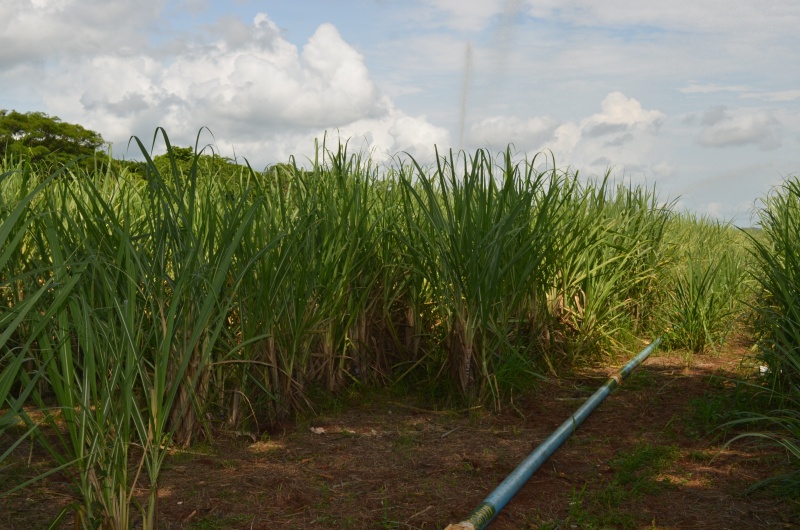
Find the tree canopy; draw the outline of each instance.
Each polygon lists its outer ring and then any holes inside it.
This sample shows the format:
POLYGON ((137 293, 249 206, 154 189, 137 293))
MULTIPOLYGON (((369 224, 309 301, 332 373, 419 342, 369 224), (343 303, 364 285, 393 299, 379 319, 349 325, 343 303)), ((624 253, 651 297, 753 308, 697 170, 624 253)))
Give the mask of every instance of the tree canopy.
POLYGON ((36 163, 44 162, 55 163, 65 163, 82 156, 92 156, 106 143, 100 134, 80 125, 61 121, 60 118, 40 112, 22 113, 0 109, 0 157, 14 156, 36 163))
MULTIPOLYGON (((143 177, 147 172, 145 162, 133 160, 114 159, 98 151, 107 144, 99 133, 88 129, 79 124, 64 122, 59 118, 42 112, 21 113, 13 110, 0 109, 0 161, 11 159, 49 166, 59 166, 80 157, 89 157, 78 163, 81 168, 92 171, 98 167, 111 168, 113 172, 124 171, 143 177), (104 156, 95 158, 98 153, 104 156)), ((208 147, 197 156, 198 169, 203 173, 233 183, 238 182, 240 176, 250 171, 248 166, 232 159, 220 156, 208 147)), ((154 156, 153 160, 156 170, 163 174, 171 174, 174 166, 181 174, 188 175, 195 161, 195 148, 172 145, 168 153, 154 156)), ((276 178, 279 173, 302 174, 303 170, 288 164, 277 164, 263 171, 255 172, 256 175, 271 175, 276 178)))

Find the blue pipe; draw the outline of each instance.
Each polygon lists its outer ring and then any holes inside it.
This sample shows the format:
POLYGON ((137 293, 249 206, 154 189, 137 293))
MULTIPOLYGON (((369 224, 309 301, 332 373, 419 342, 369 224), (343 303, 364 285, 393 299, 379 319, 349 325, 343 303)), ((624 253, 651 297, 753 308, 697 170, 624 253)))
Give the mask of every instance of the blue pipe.
POLYGON ((543 442, 483 501, 473 511, 466 520, 456 525, 449 525, 446 530, 482 530, 487 526, 531 477, 593 411, 625 378, 649 356, 662 341, 660 336, 643 350, 620 370, 612 375, 580 408, 543 442))

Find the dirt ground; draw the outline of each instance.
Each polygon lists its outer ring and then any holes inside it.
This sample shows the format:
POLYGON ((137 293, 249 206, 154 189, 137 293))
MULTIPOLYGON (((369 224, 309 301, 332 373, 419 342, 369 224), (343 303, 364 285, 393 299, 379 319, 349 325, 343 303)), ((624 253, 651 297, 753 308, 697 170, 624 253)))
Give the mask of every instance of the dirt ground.
MULTIPOLYGON (((330 412, 289 424, 255 439, 241 433, 218 437, 212 446, 172 454, 166 463, 159 497, 160 529, 346 529, 440 529, 464 519, 506 475, 603 383, 611 369, 586 369, 572 377, 542 383, 538 389, 496 414, 478 408, 460 411, 432 411, 413 398, 398 398, 385 391, 352 397, 330 412)), ((489 529, 580 528, 736 529, 749 528, 800 528, 800 506, 797 501, 771 493, 746 493, 750 485, 780 472, 787 462, 780 451, 740 441, 723 449, 724 437, 707 433, 731 392, 729 379, 753 369, 741 366, 748 345, 739 340, 718 355, 698 355, 688 369, 682 355, 657 352, 611 395, 526 485, 492 523, 489 529)), ((0 501, 0 528, 38 529, 70 499, 61 479, 55 476, 0 501)))

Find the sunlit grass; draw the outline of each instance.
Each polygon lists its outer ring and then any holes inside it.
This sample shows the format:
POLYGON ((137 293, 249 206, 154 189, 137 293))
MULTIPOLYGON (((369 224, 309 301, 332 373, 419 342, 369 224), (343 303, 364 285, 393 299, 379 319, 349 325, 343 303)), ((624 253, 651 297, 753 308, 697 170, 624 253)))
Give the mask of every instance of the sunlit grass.
POLYGON ((779 480, 795 497, 800 489, 800 237, 800 178, 791 177, 765 198, 759 211, 761 233, 751 235, 752 253, 756 263, 753 273, 758 289, 754 309, 756 316, 754 327, 758 335, 758 359, 766 368, 761 377, 764 389, 768 394, 773 409, 749 414, 733 423, 750 425, 759 430, 743 436, 767 440, 784 447, 793 463, 793 470, 779 480))
MULTIPOLYGON (((45 176, 8 160, 0 182, 0 323, 0 429, 21 422, 71 475, 77 501, 69 507, 83 524, 129 528, 138 517, 145 528, 157 528, 159 478, 167 449, 211 438, 216 427, 259 432, 275 420, 314 409, 316 396, 340 392, 349 385, 407 385, 441 397, 499 407, 514 392, 531 388, 544 373, 557 373, 562 366, 629 350, 669 326, 672 345, 697 353, 720 345, 742 305, 743 248, 732 227, 676 216, 651 187, 613 184, 610 178, 588 179, 538 158, 519 160, 509 150, 496 156, 484 150, 440 156, 431 168, 407 159, 385 168, 341 145, 332 151, 321 145, 311 163, 299 167, 294 160, 257 174, 245 166, 232 176, 197 156, 171 149, 166 133, 167 155, 154 160, 140 141, 145 163, 141 173, 89 173, 70 165, 45 176), (131 494, 138 487, 149 493, 141 506, 131 494), (39 409, 41 417, 24 413, 23 404, 39 409)), ((785 374, 787 360, 776 356, 773 374, 785 374)), ((17 441, 0 458, 13 454, 17 441)))
POLYGON ((657 311, 668 332, 666 336, 668 346, 684 349, 690 355, 715 350, 722 345, 735 324, 735 320, 743 314, 752 292, 750 288, 749 273, 752 262, 749 252, 749 242, 745 235, 731 226, 717 221, 681 213, 669 221, 667 239, 667 260, 660 270, 662 290, 657 311))

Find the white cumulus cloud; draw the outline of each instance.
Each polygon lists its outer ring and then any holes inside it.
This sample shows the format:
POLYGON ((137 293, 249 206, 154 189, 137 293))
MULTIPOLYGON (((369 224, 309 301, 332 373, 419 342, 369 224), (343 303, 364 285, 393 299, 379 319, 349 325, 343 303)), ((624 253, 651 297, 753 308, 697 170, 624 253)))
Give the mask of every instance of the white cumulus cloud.
POLYGON ((220 19, 210 29, 210 35, 204 39, 171 42, 157 50, 144 49, 134 55, 103 52, 90 57, 75 57, 41 69, 49 90, 45 99, 50 112, 100 131, 108 141, 124 143, 132 133, 149 138, 157 125, 166 128, 173 144, 192 144, 199 128, 209 127, 221 149, 235 148, 237 153, 253 158, 256 163, 280 160, 292 154, 311 152, 314 138, 335 130, 345 140, 351 135, 359 136, 369 150, 390 155, 402 150, 421 156, 432 153, 434 144, 449 144, 449 132, 428 122, 424 116, 411 116, 397 109, 393 101, 379 91, 361 54, 341 37, 335 25, 322 23, 301 48, 285 39, 276 25, 265 13, 258 13, 249 25, 235 19, 220 19))
POLYGON ((543 146, 553 152, 557 161, 565 162, 582 170, 598 173, 603 171, 613 163, 616 167, 656 172, 669 167, 653 156, 654 139, 665 117, 661 111, 644 109, 639 101, 620 92, 612 92, 605 97, 601 104, 601 112, 591 115, 577 122, 568 122, 561 125, 554 132, 553 139, 543 146))
POLYGON ((551 138, 559 124, 556 120, 548 117, 536 117, 525 119, 515 116, 494 116, 482 120, 471 125, 468 138, 469 143, 502 150, 508 144, 514 144, 516 148, 525 151, 535 151, 551 138))
POLYGON ((85 56, 96 54, 98 49, 113 48, 126 55, 146 46, 148 33, 157 22, 158 16, 165 4, 165 0, 141 0, 136 2, 97 0, 0 0, 0 71, 31 62, 42 63, 65 57, 85 56))
POLYGON ((611 92, 600 102, 600 111, 576 121, 560 122, 552 117, 535 117, 529 118, 505 115, 489 117, 473 123, 470 128, 468 139, 472 146, 500 149, 511 143, 519 150, 531 154, 543 151, 553 154, 559 166, 568 165, 587 173, 600 174, 611 168, 625 172, 644 173, 649 177, 670 175, 674 170, 672 165, 660 159, 655 151, 656 139, 665 116, 661 111, 645 109, 639 101, 620 92, 611 92))
POLYGON ((702 128, 697 138, 697 143, 702 146, 720 148, 732 146, 756 145, 763 150, 772 150, 781 147, 781 124, 771 111, 760 109, 741 109, 732 111, 722 106, 709 109, 703 115, 701 121, 702 128))

